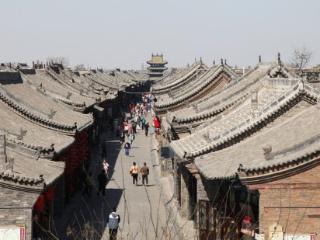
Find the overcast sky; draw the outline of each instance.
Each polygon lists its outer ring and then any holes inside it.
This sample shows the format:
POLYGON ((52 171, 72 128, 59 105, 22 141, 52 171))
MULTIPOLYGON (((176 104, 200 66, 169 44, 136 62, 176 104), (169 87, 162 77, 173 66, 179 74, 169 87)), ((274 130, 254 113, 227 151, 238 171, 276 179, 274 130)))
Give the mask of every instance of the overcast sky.
POLYGON ((183 66, 201 57, 205 63, 211 65, 214 59, 226 58, 229 64, 241 66, 256 64, 261 53, 263 61, 275 60, 277 52, 281 52, 283 59, 289 60, 295 48, 305 47, 313 52, 312 64, 320 64, 320 0, 206 0, 23 0, 0 0, 0 31, 0 62, 13 61, 23 61, 30 62, 37 59, 44 60, 48 57, 55 56, 64 56, 68 58, 71 65, 82 63, 86 66, 112 68, 117 67, 129 69, 133 68, 140 69, 143 63, 150 58, 151 53, 163 53, 171 66, 183 66))

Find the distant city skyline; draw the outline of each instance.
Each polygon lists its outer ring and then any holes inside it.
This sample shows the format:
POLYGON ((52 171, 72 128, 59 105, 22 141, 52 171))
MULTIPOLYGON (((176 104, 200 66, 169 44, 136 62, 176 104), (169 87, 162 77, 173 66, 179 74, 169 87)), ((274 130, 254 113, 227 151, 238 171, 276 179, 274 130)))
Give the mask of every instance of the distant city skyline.
POLYGON ((0 62, 26 62, 30 63, 37 60, 44 61, 49 57, 66 57, 72 66, 80 64, 93 68, 100 67, 106 68, 139 69, 147 66, 146 61, 150 59, 152 53, 164 54, 164 58, 169 62, 167 67, 181 67, 194 62, 195 58, 203 60, 207 65, 212 65, 213 60, 219 63, 221 58, 226 59, 230 65, 245 66, 257 64, 259 54, 264 62, 275 60, 279 51, 283 60, 289 63, 295 49, 304 47, 313 53, 310 65, 320 64, 320 31, 315 27, 320 21, 320 1, 314 0, 305 1, 295 0, 272 0, 264 1, 244 0, 240 1, 230 0, 223 1, 211 0, 164 0, 160 1, 152 0, 89 0, 48 1, 32 0, 27 1, 11 0, 1 2, 1 16, 0 62))

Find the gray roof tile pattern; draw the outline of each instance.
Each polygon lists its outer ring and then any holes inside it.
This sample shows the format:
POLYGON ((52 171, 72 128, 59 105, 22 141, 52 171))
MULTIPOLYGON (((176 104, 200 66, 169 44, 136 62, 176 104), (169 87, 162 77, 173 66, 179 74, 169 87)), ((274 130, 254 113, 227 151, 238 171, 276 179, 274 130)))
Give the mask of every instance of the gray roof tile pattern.
POLYGON ((26 144, 26 146, 33 146, 45 148, 50 148, 52 143, 54 145, 55 152, 59 152, 69 145, 74 141, 73 137, 58 133, 49 129, 40 126, 31 122, 27 119, 20 116, 14 113, 11 108, 10 108, 2 102, 0 100, 0 119, 1 131, 8 135, 8 142, 11 138, 11 141, 17 143, 22 142, 26 144), (21 129, 27 131, 25 135, 22 140, 17 139, 21 134, 21 129))
POLYGON ((170 116, 169 121, 170 122, 174 121, 178 123, 185 123, 194 121, 198 121, 212 117, 222 112, 226 109, 244 100, 256 86, 263 77, 267 75, 270 70, 277 66, 276 64, 272 63, 268 63, 264 64, 260 64, 246 74, 244 76, 233 81, 226 87, 209 98, 207 98, 201 102, 196 103, 195 107, 191 107, 173 112, 170 116))
POLYGON ((271 79, 265 79, 264 84, 257 88, 255 92, 239 105, 227 113, 216 117, 213 121, 209 121, 197 128, 193 134, 182 139, 172 142, 171 145, 173 149, 180 158, 187 157, 195 157, 214 150, 233 139, 244 134, 246 132, 250 131, 258 125, 272 117, 275 113, 281 109, 286 107, 289 102, 293 101, 303 95, 309 95, 315 101, 317 98, 318 93, 310 86, 296 80, 280 79, 278 81, 271 79), (252 99, 256 95, 258 100, 256 104, 254 103, 252 99))
POLYGON ((56 122, 56 125, 64 125, 68 126, 73 127, 76 121, 79 129, 92 123, 92 118, 91 116, 75 112, 53 100, 53 99, 42 94, 32 88, 25 80, 22 84, 12 84, 2 85, 2 87, 9 96, 12 99, 20 106, 25 109, 29 109, 31 114, 39 116, 45 122, 41 125, 46 125, 46 122, 56 122), (56 113, 52 116, 50 116, 50 112, 54 112, 56 113))
POLYGON ((33 86, 43 90, 44 91, 50 96, 63 102, 69 102, 69 105, 80 105, 85 107, 93 105, 95 102, 92 98, 81 96, 79 92, 74 89, 70 88, 66 88, 66 86, 57 81, 48 74, 47 70, 38 70, 37 69, 36 74, 32 74, 26 75, 22 74, 23 78, 29 83, 33 86))
POLYGON ((58 176, 62 175, 64 168, 65 162, 54 162, 49 160, 43 159, 36 159, 29 156, 23 155, 14 151, 7 149, 7 156, 12 162, 12 169, 8 170, 4 169, 0 169, 0 186, 2 182, 3 183, 16 186, 17 187, 28 188, 42 190, 45 184, 47 185, 53 182, 58 176))
POLYGON ((234 177, 238 172, 239 166, 246 171, 257 169, 262 169, 276 166, 296 160, 316 152, 320 151, 320 135, 319 137, 320 127, 319 123, 320 113, 318 107, 309 105, 309 107, 304 108, 302 112, 288 118, 284 121, 280 122, 276 125, 241 142, 228 148, 196 158, 195 163, 201 173, 207 178, 212 179, 234 177), (266 157, 264 150, 265 146, 271 147, 270 157, 266 157))
POLYGON ((173 74, 170 78, 175 80, 173 81, 168 82, 165 78, 162 83, 163 85, 158 84, 153 86, 152 92, 155 94, 168 91, 171 89, 173 89, 180 86, 186 82, 187 82, 190 77, 200 69, 207 69, 207 67, 201 62, 196 62, 188 68, 186 69, 182 72, 178 72, 178 74, 173 74))
POLYGON ((221 66, 213 67, 208 71, 202 75, 197 80, 193 81, 188 85, 184 85, 182 89, 180 89, 181 93, 178 97, 174 98, 175 97, 161 101, 161 97, 160 100, 154 105, 156 110, 157 108, 158 110, 163 109, 170 108, 170 106, 179 104, 184 101, 190 98, 199 93, 214 81, 215 81, 217 76, 221 73, 222 73, 224 69, 224 65, 219 65, 221 66))

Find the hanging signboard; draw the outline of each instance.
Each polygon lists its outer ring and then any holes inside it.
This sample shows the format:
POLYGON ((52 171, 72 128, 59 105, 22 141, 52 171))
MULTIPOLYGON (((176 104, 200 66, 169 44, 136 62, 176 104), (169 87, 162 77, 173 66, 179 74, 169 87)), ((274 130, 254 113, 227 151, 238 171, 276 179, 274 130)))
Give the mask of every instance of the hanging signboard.
POLYGON ((313 234, 302 234, 304 235, 296 234, 292 235, 290 234, 286 234, 284 238, 284 240, 316 240, 316 236, 313 234))
POLYGON ((264 234, 259 234, 255 233, 254 238, 256 240, 264 240, 264 234))
POLYGON ((16 226, 12 225, 10 226, 0 226, 0 240, 26 240, 26 231, 25 226, 16 226))

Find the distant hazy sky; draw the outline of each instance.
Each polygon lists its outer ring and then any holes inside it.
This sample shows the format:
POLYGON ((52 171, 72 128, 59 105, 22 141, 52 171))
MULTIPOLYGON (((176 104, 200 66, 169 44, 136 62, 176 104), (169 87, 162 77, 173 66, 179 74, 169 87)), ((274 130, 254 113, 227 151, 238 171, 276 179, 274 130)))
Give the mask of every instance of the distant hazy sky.
POLYGON ((221 57, 226 58, 230 64, 239 66, 256 64, 260 53, 263 60, 275 60, 277 52, 281 52, 283 59, 289 60, 295 48, 305 47, 313 52, 312 64, 320 64, 320 0, 165 0, 0 0, 0 62, 13 61, 23 61, 30 62, 37 59, 43 60, 51 56, 64 56, 68 58, 71 65, 82 63, 86 66, 111 68, 115 67, 140 69, 142 64, 150 58, 151 53, 163 53, 171 66, 185 66, 201 56, 204 62, 211 65, 213 60, 219 61, 221 57))

